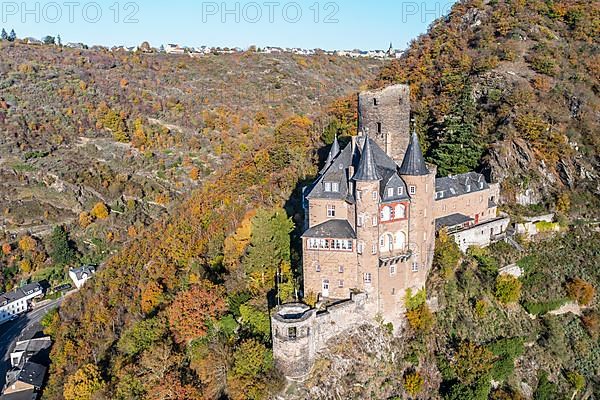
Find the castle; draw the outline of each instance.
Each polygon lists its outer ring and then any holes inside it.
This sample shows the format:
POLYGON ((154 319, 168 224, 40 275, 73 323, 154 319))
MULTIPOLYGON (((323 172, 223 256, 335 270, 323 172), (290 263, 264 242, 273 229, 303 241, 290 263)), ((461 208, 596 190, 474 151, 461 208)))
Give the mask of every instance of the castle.
POLYGON ((324 306, 320 311, 300 304, 281 305, 272 317, 273 348, 277 365, 288 378, 297 379, 308 373, 315 355, 328 339, 354 324, 379 319, 399 327, 403 324, 405 293, 410 289, 413 293, 423 288, 432 265, 436 231, 445 227, 463 250, 474 244, 484 246, 504 234, 509 223, 508 218, 497 215, 498 185, 486 182, 484 176, 474 172, 436 179, 436 166, 426 163, 416 133, 410 133, 410 113, 409 90, 406 85, 396 85, 380 90, 359 93, 359 134, 343 150, 336 139, 332 145, 325 165, 312 185, 305 189, 306 228, 302 236, 304 296, 315 295, 324 306))

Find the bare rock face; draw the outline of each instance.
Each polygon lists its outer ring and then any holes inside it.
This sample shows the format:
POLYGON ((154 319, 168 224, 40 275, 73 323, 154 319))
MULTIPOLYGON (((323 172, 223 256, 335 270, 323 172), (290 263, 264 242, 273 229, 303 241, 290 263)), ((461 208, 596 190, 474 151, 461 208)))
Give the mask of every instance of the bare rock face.
MULTIPOLYGON (((364 325, 349 330, 328 342, 327 350, 321 352, 309 377, 303 383, 290 383, 280 398, 287 399, 384 399, 402 395, 402 389, 401 384, 404 371, 409 364, 404 361, 405 343, 402 337, 391 335, 385 328, 371 325, 364 325)), ((436 369, 433 365, 430 372, 427 367, 421 370, 428 374, 426 381, 428 386, 437 387, 441 382, 436 369)))

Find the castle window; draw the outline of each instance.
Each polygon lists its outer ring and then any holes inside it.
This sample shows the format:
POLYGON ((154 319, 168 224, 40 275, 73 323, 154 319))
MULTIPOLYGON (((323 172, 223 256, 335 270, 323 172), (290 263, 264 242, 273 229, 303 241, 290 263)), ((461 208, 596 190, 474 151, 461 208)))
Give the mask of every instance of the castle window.
POLYGON ((341 273, 345 272, 344 271, 344 267, 340 265, 338 268, 338 272, 341 273))
POLYGON ((377 226, 377 216, 373 216, 372 219, 372 224, 373 226, 377 226))
POLYGON ((339 192, 339 183, 337 182, 332 182, 331 184, 331 188, 332 192, 339 192))
POLYGON ((378 106, 379 104, 379 102, 377 98, 373 98, 373 104, 374 106, 378 106))
POLYGON ((410 186, 409 187, 409 193, 412 195, 416 194, 416 186, 412 185, 410 186))
POLYGON ((297 328, 295 327, 292 327, 288 328, 288 338, 291 339, 296 339, 297 335, 297 328))
POLYGON ((392 275, 392 276, 396 274, 396 265, 391 265, 390 268, 390 275, 392 275))
POLYGON ((364 222, 363 221, 363 216, 361 215, 360 214, 357 218, 357 226, 362 227, 364 222))
POLYGON ((480 203, 483 202, 483 197, 484 196, 480 195, 480 203))
POLYGON ((324 184, 324 188, 325 192, 331 192, 331 182, 325 182, 324 184))
POLYGON ((335 205, 327 205, 327 216, 330 217, 335 217, 336 213, 335 212, 335 205))
POLYGON ((321 272, 321 267, 319 263, 317 262, 315 262, 315 271, 317 272, 321 272))
POLYGON ((376 254, 377 252, 377 244, 374 243, 372 247, 372 254, 376 254))
POLYGON ((402 204, 397 204, 394 211, 394 215, 395 219, 402 219, 406 217, 406 209, 404 205, 402 204))
POLYGON ((404 232, 400 231, 401 232, 397 232, 396 237, 396 248, 403 250, 405 248, 406 244, 406 236, 404 232))
POLYGON ((403 187, 398 187, 397 190, 398 197, 399 196, 403 195, 403 187))
POLYGON ((372 281, 372 277, 371 273, 367 272, 368 273, 364 273, 364 282, 367 283, 371 283, 372 281))
POLYGON ((413 262, 412 265, 412 272, 418 272, 419 270, 419 266, 417 262, 413 262))
POLYGON ((387 191, 387 196, 389 197, 393 197, 394 195, 394 189, 392 188, 388 188, 387 191))
POLYGON ((381 122, 377 122, 377 133, 380 134, 382 133, 382 124, 381 122))
POLYGON ((392 208, 388 206, 386 206, 382 208, 381 215, 381 220, 384 221, 388 221, 392 219, 392 208))
POLYGON ((393 295, 395 295, 395 288, 392 288, 391 293, 393 295))
POLYGON ((375 191, 373 191, 372 194, 372 198, 373 200, 377 200, 378 198, 378 193, 375 191))
POLYGON ((362 254, 364 249, 364 244, 363 242, 359 242, 357 246, 357 250, 358 254, 362 254))
POLYGON ((344 286, 344 280, 338 280, 338 288, 343 288, 344 286))

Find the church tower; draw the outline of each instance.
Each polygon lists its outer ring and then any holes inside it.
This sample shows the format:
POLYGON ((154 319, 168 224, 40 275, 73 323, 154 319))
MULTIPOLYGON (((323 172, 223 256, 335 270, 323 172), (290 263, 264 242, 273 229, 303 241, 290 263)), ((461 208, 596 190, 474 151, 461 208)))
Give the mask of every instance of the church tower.
POLYGON ((435 223, 434 212, 435 190, 435 179, 437 167, 425 163, 418 137, 415 131, 413 132, 399 171, 408 188, 408 192, 411 198, 410 211, 409 242, 410 250, 412 251, 411 268, 414 273, 412 286, 416 289, 423 287, 426 281, 428 272, 432 265, 435 239, 435 223))

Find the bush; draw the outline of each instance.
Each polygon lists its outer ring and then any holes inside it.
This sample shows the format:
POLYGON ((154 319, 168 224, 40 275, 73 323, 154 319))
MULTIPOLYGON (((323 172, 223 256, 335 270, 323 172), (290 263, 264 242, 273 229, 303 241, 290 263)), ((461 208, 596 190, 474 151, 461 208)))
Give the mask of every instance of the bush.
POLYGON ((496 281, 496 287, 495 294, 499 301, 506 304, 517 302, 520 296, 521 292, 522 285, 520 281, 516 278, 510 275, 499 275, 496 281))
POLYGON ((538 385, 534 394, 534 400, 552 400, 558 398, 558 395, 556 385, 549 381, 547 372, 540 372, 539 378, 538 385))
POLYGON ((567 298, 561 298, 559 299, 553 300, 545 302, 533 303, 535 302, 527 302, 523 303, 523 307, 527 310, 528 313, 535 315, 545 314, 546 313, 557 309, 564 305, 568 300, 567 298))
POLYGON ((424 384, 424 380, 422 376, 417 372, 416 371, 405 374, 403 381, 403 386, 405 391, 412 397, 413 397, 420 393, 422 389, 424 384))
POLYGON ((432 314, 429 308, 426 304, 422 304, 416 308, 408 311, 406 315, 408 321, 410 326, 417 331, 426 332, 430 330, 433 325, 434 319, 432 314))
POLYGON ((486 348, 467 341, 460 344, 458 349, 452 362, 452 366, 457 376, 462 383, 469 385, 488 373, 493 367, 494 354, 486 348))
POLYGON ((105 219, 109 216, 109 211, 107 207, 104 203, 98 201, 91 211, 91 215, 99 219, 105 219))
POLYGON ((593 286, 589 283, 579 278, 576 278, 567 284, 567 292, 570 298, 574 299, 578 304, 586 306, 590 304, 592 300, 595 295, 595 290, 593 286))

